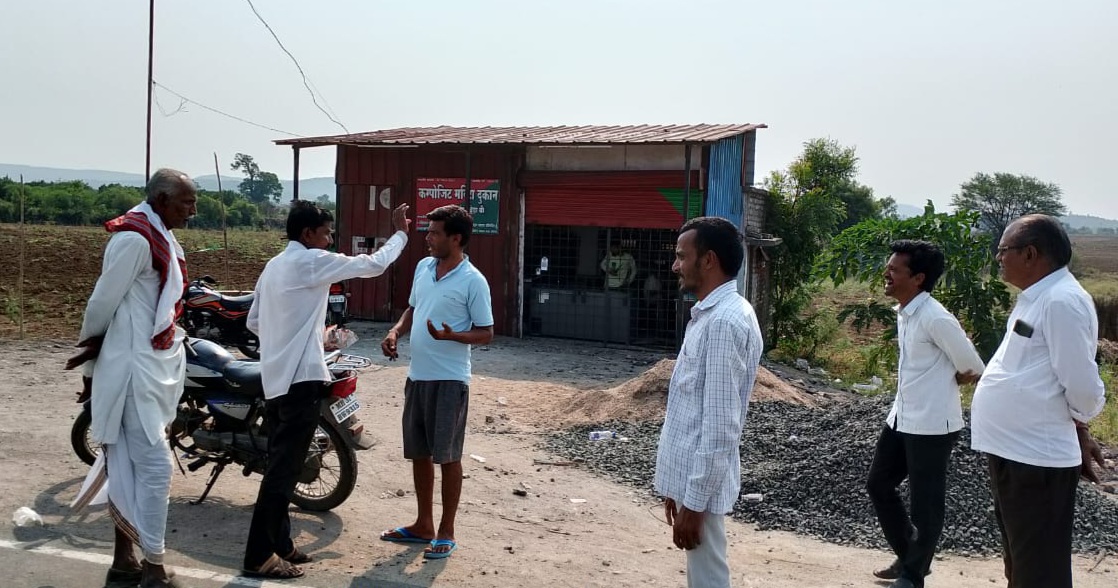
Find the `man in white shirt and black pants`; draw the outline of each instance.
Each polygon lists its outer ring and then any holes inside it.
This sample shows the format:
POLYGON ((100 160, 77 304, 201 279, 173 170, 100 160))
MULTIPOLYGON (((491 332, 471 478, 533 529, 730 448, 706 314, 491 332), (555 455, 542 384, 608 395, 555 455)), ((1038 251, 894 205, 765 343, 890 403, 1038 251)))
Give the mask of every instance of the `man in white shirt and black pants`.
POLYGON ((923 241, 902 240, 893 243, 884 274, 885 293, 896 300, 899 353, 897 394, 878 441, 867 481, 867 490, 887 541, 897 557, 891 566, 874 572, 875 577, 894 580, 893 588, 922 588, 944 525, 947 464, 963 424, 959 383, 975 380, 984 369, 983 362, 957 319, 930 294, 945 268, 944 255, 936 245, 923 241), (911 519, 896 489, 907 476, 910 489, 911 519))
POLYGON ((1077 480, 1081 475, 1097 483, 1090 459, 1102 464, 1102 454, 1087 429, 1087 422, 1103 410, 1106 392, 1096 363, 1098 320, 1093 300, 1066 268, 1072 257, 1071 242, 1058 218, 1036 214, 1015 219, 1003 234, 996 254, 1004 280, 1022 290, 1007 323, 1007 332, 978 385, 972 405, 972 448, 987 454, 996 518, 1001 532, 1005 573, 1009 588, 1072 588, 1071 545, 1077 480))
POLYGON ((289 243, 285 250, 268 262, 256 284, 254 301, 247 320, 247 327, 259 335, 262 381, 266 402, 266 420, 269 430, 268 464, 257 496, 243 563, 246 575, 277 579, 297 578, 305 572, 297 565, 313 559, 298 549, 291 538, 288 508, 319 418, 324 383, 331 379, 324 358, 324 332, 329 286, 335 282, 352 278, 380 276, 399 256, 407 242, 407 204, 393 210, 392 221, 397 232, 372 255, 347 256, 325 250, 333 243, 333 215, 308 201, 293 202, 285 225, 289 243))

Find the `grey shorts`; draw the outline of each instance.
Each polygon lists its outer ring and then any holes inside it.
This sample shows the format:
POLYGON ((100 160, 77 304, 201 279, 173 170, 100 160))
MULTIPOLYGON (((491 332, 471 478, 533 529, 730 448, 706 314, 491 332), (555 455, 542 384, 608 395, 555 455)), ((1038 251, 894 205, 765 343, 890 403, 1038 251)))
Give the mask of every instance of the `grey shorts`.
POLYGON ((404 458, 409 459, 420 459, 430 457, 434 463, 442 464, 461 461, 468 413, 469 386, 463 382, 454 380, 432 381, 413 381, 409 378, 405 385, 405 400, 402 421, 404 458))

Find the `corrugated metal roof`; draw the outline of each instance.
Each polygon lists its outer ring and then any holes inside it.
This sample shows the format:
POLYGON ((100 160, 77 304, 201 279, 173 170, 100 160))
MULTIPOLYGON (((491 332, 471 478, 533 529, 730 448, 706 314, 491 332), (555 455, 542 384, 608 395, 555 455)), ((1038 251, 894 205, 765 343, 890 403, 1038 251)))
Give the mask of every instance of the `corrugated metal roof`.
POLYGON ((344 135, 282 139, 274 142, 279 145, 319 146, 344 144, 353 145, 414 145, 437 144, 546 144, 569 145, 618 144, 656 144, 709 143, 761 128, 767 128, 765 124, 697 124, 691 125, 566 126, 528 127, 410 127, 344 135))

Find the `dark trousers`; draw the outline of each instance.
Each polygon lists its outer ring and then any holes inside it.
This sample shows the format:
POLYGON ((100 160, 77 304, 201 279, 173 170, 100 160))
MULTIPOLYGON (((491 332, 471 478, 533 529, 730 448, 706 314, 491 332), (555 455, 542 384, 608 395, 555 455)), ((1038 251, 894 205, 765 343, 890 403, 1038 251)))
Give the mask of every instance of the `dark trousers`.
POLYGON ((959 436, 958 432, 941 435, 919 435, 903 433, 885 426, 881 432, 867 480, 867 490, 886 539, 903 566, 902 576, 921 588, 924 584, 924 577, 929 569, 944 525, 947 468, 951 452, 959 436), (911 519, 897 489, 906 476, 909 481, 911 509, 911 519))
POLYGON ((1080 468, 1047 468, 1020 463, 987 454, 996 518, 1002 538, 1003 558, 1009 588, 1072 588, 1071 551, 1075 499, 1080 468))
POLYGON ((294 551, 288 508, 319 419, 320 403, 323 397, 322 386, 320 382, 301 382, 292 385, 286 395, 267 401, 265 419, 269 430, 267 467, 260 485, 251 523, 244 559, 245 569, 257 569, 274 554, 287 555, 294 551))

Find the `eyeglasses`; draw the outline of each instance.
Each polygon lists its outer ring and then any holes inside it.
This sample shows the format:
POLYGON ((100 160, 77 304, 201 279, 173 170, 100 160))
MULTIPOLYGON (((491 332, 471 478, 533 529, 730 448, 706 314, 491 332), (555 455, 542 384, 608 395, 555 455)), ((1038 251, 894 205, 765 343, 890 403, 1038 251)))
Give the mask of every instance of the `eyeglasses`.
POLYGON ((1010 250, 1022 249, 1031 245, 1027 244, 1021 244, 1023 245, 1007 246, 1001 246, 997 247, 996 252, 997 256, 1003 254, 1010 250))

